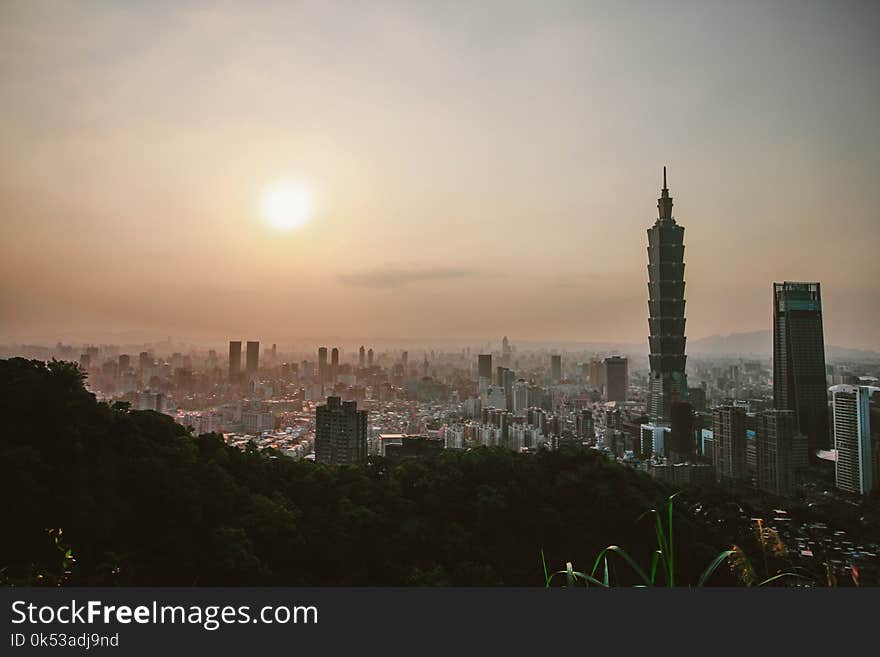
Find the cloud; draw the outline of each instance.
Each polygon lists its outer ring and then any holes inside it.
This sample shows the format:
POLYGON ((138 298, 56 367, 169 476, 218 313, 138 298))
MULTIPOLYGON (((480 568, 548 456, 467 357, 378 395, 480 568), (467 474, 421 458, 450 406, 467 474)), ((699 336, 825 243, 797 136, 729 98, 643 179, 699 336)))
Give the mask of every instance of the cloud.
POLYGON ((342 275, 338 277, 340 282, 348 286, 380 289, 386 289, 397 288, 416 283, 466 278, 475 276, 477 272, 471 269, 456 267, 433 267, 435 268, 407 269, 381 268, 364 272, 342 275))

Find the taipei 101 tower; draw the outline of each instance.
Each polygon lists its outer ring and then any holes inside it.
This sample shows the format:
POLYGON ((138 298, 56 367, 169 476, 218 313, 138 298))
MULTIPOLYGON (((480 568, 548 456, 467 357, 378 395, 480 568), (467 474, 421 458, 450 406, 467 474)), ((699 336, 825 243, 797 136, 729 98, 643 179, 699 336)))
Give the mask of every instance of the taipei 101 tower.
POLYGON ((659 216, 652 227, 648 229, 649 321, 650 372, 648 396, 648 412, 652 421, 656 423, 668 423, 670 419, 670 406, 673 401, 686 400, 688 391, 686 374, 685 335, 684 262, 683 227, 677 224, 672 214, 673 203, 666 183, 666 166, 663 172, 663 186, 658 203, 659 216))

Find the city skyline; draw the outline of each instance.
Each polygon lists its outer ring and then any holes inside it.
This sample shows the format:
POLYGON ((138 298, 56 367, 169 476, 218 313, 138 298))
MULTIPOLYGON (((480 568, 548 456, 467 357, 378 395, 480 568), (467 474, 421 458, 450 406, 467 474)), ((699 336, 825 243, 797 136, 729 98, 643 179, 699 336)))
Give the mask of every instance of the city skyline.
MULTIPOLYGON (((10 2, 1 7, 4 56, 0 76, 14 100, 0 110, 0 193, 8 235, 1 252, 0 341, 92 340, 131 331, 221 342, 231 335, 254 336, 268 344, 330 334, 461 340, 508 334, 518 341, 647 343, 647 280, 641 231, 652 218, 653 192, 665 163, 688 229, 688 344, 707 336, 770 329, 773 280, 822 282, 826 344, 876 350, 879 313, 873 182, 880 151, 875 113, 880 87, 870 68, 880 48, 872 36, 879 9, 864 4, 723 7, 678 4, 599 13, 594 6, 560 3, 547 8, 493 5, 459 11, 427 5, 359 8, 272 5, 258 15, 237 6, 166 5, 160 21, 143 9, 10 2), (260 215, 261 190, 288 176, 308 182, 314 195, 314 215, 298 229, 260 215), (659 20, 674 27, 675 39, 656 29, 659 20)), ((270 206, 306 203, 289 188, 269 195, 270 206)))

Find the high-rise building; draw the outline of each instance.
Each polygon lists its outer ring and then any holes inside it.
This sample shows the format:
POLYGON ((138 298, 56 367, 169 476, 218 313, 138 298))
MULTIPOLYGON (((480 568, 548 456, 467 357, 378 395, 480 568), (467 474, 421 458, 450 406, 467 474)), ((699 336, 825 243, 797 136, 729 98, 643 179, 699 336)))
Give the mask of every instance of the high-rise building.
POLYGON ((840 489, 855 494, 866 495, 872 491, 876 483, 873 476, 871 411, 872 397, 877 394, 880 401, 880 388, 871 386, 838 385, 829 388, 832 396, 833 418, 834 446, 837 453, 835 467, 836 486, 840 489))
POLYGON ((648 412, 653 422, 667 422, 670 416, 670 408, 672 401, 687 399, 688 390, 686 374, 685 337, 684 227, 676 223, 672 213, 673 202, 666 184, 666 168, 664 167, 663 187, 658 202, 659 215, 653 226, 648 229, 649 319, 650 373, 648 391, 648 412))
POLYGON ((664 424, 649 423, 640 425, 640 449, 643 456, 649 456, 658 461, 664 459, 667 455, 669 451, 669 440, 670 428, 664 424))
POLYGON ((694 417, 693 407, 686 401, 673 401, 670 406, 670 421, 671 429, 669 437, 670 441, 669 450, 670 459, 675 463, 688 462, 692 460, 695 452, 694 417))
POLYGON ((523 379, 519 379, 514 383, 512 388, 513 404, 513 412, 520 413, 529 407, 528 393, 529 389, 529 383, 523 379))
POLYGON ((259 368, 259 349, 260 345, 259 341, 248 341, 246 347, 246 371, 249 378, 254 377, 258 374, 259 368))
POLYGON ((590 361, 589 370, 590 383, 594 389, 599 389, 605 384, 604 371, 604 365, 602 361, 598 359, 594 359, 590 361))
POLYGON ((797 482, 797 472, 808 464, 806 437, 798 433, 796 417, 793 411, 775 409, 759 413, 755 416, 756 424, 756 488, 772 494, 784 496, 791 495, 797 482))
POLYGON ((367 456, 367 410, 357 410, 357 401, 342 401, 340 397, 329 396, 326 404, 318 406, 316 412, 315 457, 317 462, 340 465, 356 464, 365 461, 367 456))
POLYGON ((718 478, 722 480, 742 480, 747 478, 746 453, 746 414, 745 409, 733 406, 724 406, 713 409, 713 445, 714 451, 713 460, 718 478))
POLYGON ((773 360, 774 408, 795 411, 800 432, 807 435, 811 454, 820 449, 827 449, 829 444, 829 425, 820 283, 785 282, 774 283, 773 360))
POLYGON ((706 390, 702 387, 689 387, 688 392, 688 399, 692 406, 694 411, 698 413, 706 412, 706 390))
POLYGON ((576 433, 579 438, 591 441, 595 439, 595 432, 594 419, 590 409, 584 408, 576 417, 576 433))
POLYGON ((502 364, 506 367, 510 367, 511 361, 512 350, 507 336, 504 336, 502 342, 502 349, 501 358, 502 364))
POLYGON ((403 369, 405 375, 407 373, 408 365, 408 351, 403 351, 401 355, 401 362, 403 369))
MULTIPOLYGON (((241 341, 229 341, 229 381, 234 384, 240 380, 241 368, 241 349, 242 345, 241 341)), ((142 363, 143 361, 143 353, 142 355, 142 363)))
POLYGON ((337 379, 339 366, 339 359, 340 353, 338 347, 334 347, 331 351, 330 376, 330 381, 335 383, 337 379))
POLYGON ((553 354, 555 355, 551 355, 551 380, 554 382, 559 382, 562 378, 562 372, 561 355, 553 354))
POLYGON ((614 356, 604 359, 604 364, 606 387, 606 392, 605 397, 607 401, 625 402, 627 398, 628 382, 628 362, 627 358, 618 356, 614 356))
POLYGON ((328 354, 326 347, 320 347, 318 350, 318 383, 323 384, 328 382, 328 362, 327 358, 328 354))
POLYGON ((120 372, 122 372, 129 369, 131 360, 130 356, 126 354, 123 354, 118 356, 118 367, 120 372))
POLYGON ((367 367, 369 368, 373 367, 374 361, 374 351, 371 347, 367 352, 367 367))
POLYGON ((478 379, 486 379, 487 381, 491 381, 492 375, 492 354, 478 354, 478 379))
POLYGON ((507 368, 504 368, 501 378, 501 385, 504 391, 507 405, 507 410, 512 411, 514 403, 513 394, 513 387, 516 381, 516 373, 507 368))
POLYGON ((359 359, 358 363, 360 368, 364 368, 365 364, 365 348, 362 344, 359 349, 359 359))

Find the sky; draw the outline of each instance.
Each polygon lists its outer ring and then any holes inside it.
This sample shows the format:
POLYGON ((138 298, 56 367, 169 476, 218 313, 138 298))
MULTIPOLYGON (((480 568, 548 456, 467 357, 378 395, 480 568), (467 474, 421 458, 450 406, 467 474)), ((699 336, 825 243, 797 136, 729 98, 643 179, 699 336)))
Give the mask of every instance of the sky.
POLYGON ((647 342, 646 229, 653 223, 665 164, 676 218, 685 228, 687 337, 770 329, 773 281, 805 280, 822 282, 826 343, 880 350, 880 199, 877 192, 880 167, 880 4, 873 2, 338 2, 146 2, 3 0, 0 5, 0 340, 103 340, 133 332, 203 340, 255 339, 282 344, 311 336, 530 340, 647 342), (288 231, 270 226, 260 212, 262 190, 279 180, 292 180, 312 193, 315 209, 306 224, 288 231))

